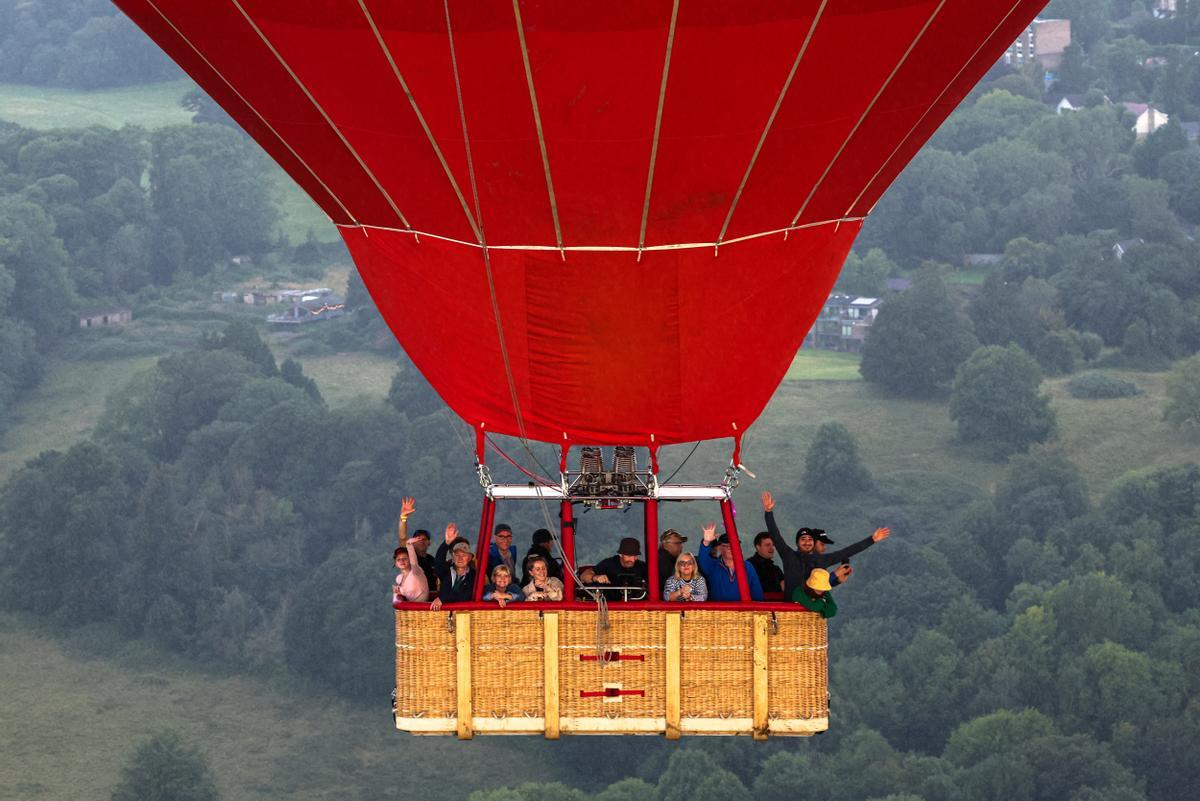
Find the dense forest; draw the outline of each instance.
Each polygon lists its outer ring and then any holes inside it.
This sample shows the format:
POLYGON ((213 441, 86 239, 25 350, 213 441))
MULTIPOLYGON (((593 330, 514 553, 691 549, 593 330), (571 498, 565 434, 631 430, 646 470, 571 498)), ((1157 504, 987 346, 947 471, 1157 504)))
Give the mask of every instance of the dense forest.
MULTIPOLYGON (((878 204, 838 284, 846 292, 886 297, 861 357, 863 384, 883 401, 917 402, 955 422, 960 452, 998 469, 995 485, 969 486, 945 476, 912 480, 879 472, 844 424, 831 422, 798 454, 784 441, 754 440, 753 452, 789 526, 819 522, 838 533, 865 523, 891 525, 895 538, 861 557, 830 630, 831 731, 807 741, 700 740, 674 744, 632 737, 521 743, 531 783, 511 788, 481 787, 469 801, 783 800, 814 791, 834 801, 1165 801, 1195 796, 1200 785, 1200 465, 1147 468, 1132 460, 1112 485, 1093 486, 1056 440, 1060 427, 1044 378, 1071 375, 1070 395, 1101 405, 1142 391, 1114 371, 1167 374, 1166 418, 1186 451, 1200 429, 1200 149, 1179 123, 1200 118, 1199 3, 1182 3, 1178 16, 1157 20, 1141 2, 1054 0, 1045 13, 1071 17, 1075 41, 1053 83, 1039 70, 995 69, 878 204), (1155 102, 1173 121, 1139 142, 1121 101, 1155 102), (548 761, 572 765, 573 786, 540 783, 548 761), (1064 92, 1086 95, 1089 109, 1056 115, 1053 104, 1064 92), (887 294, 888 277, 910 279, 907 292, 887 294), (994 254, 983 268, 963 263, 966 254, 994 254)), ((298 360, 278 360, 260 325, 246 317, 193 336, 110 396, 95 430, 75 445, 35 457, 0 487, 0 607, 39 631, 136 641, 195 668, 258 676, 285 691, 379 708, 383 727, 394 666, 386 592, 399 498, 416 495, 425 527, 477 514, 477 490, 459 423, 403 356, 386 399, 329 404, 298 360)), ((80 341, 72 315, 83 306, 119 302, 151 312, 176 295, 222 289, 230 256, 303 261, 326 257, 313 240, 296 247, 280 239, 269 164, 245 136, 225 125, 36 131, 0 123, 0 414, 38 382, 44 364, 80 341)), ((137 83, 178 74, 107 2, 0 2, 0 80, 82 87, 137 83)), ((180 776, 195 798, 216 799, 223 777, 192 745, 169 733, 136 745, 112 798, 133 799, 159 774, 180 776)), ((359 279, 350 279, 347 316, 313 336, 341 352, 379 347, 385 330, 359 279)), ((391 771, 361 777, 359 797, 405 797, 391 771)), ((754 484, 737 495, 747 529, 758 526, 754 484)), ((396 760, 419 756, 426 742, 400 738, 396 760)), ((436 785, 411 789, 439 798, 436 785)))

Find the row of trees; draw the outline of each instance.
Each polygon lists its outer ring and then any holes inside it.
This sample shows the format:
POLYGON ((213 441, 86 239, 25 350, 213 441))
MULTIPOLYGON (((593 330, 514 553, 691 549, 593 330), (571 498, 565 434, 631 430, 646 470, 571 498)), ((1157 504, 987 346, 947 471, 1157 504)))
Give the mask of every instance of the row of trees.
POLYGON ((105 0, 41 0, 37 3, 18 0, 0 0, 0 82, 56 86, 85 89, 138 84, 180 77, 179 70, 131 21, 105 0))
POLYGON ((168 283, 180 274, 203 274, 227 254, 259 252, 271 246, 271 232, 278 217, 268 162, 243 135, 225 126, 183 126, 148 132, 138 128, 35 131, 0 124, 0 422, 11 399, 39 377, 39 354, 48 352, 74 329, 74 311, 84 304, 102 304, 133 295, 151 285, 168 283))

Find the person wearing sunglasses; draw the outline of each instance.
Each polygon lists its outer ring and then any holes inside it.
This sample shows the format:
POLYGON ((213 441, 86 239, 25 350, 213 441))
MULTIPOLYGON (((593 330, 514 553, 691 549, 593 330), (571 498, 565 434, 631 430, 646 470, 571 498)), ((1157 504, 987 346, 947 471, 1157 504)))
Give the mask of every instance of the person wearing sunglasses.
POLYGON ((704 577, 699 573, 695 557, 689 553, 681 553, 675 561, 674 574, 667 579, 662 596, 664 601, 671 602, 702 602, 706 600, 708 595, 707 585, 704 577))

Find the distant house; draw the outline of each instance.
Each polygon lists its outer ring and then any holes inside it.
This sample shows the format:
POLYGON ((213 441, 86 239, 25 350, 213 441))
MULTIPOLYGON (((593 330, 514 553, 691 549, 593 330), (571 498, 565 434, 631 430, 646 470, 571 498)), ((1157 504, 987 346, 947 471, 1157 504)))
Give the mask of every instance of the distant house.
POLYGON ((215 302, 226 303, 238 303, 242 301, 242 294, 236 291, 230 291, 213 291, 213 299, 215 302))
POLYGON ((344 299, 331 293, 321 296, 298 300, 290 305, 288 309, 278 314, 267 316, 267 323, 281 325, 300 325, 343 316, 346 312, 344 299))
POLYGON ((80 328, 89 328, 114 325, 121 325, 132 321, 132 313, 129 307, 102 307, 84 309, 79 312, 78 316, 80 328))
POLYGON ((1056 105, 1056 113, 1060 115, 1066 112, 1075 111, 1086 108, 1085 95, 1079 94, 1064 94, 1056 105))
POLYGON ((1020 66, 1036 60, 1047 70, 1057 70, 1062 61, 1062 55, 1066 47, 1071 44, 1071 24, 1069 19, 1044 19, 1038 18, 1033 21, 1017 38, 1002 57, 1005 64, 1020 66))
POLYGON ((1136 118, 1133 128, 1137 140, 1141 140, 1169 122, 1169 116, 1147 104, 1143 103, 1124 102, 1121 105, 1136 118))
POLYGON ((1145 244, 1143 239, 1139 238, 1132 238, 1130 239, 1120 240, 1112 246, 1112 251, 1115 257, 1119 260, 1132 249, 1145 244))
POLYGON ((882 300, 875 298, 857 297, 835 293, 829 296, 820 314, 805 338, 804 345, 811 348, 857 353, 861 351, 866 335, 877 315, 882 300))

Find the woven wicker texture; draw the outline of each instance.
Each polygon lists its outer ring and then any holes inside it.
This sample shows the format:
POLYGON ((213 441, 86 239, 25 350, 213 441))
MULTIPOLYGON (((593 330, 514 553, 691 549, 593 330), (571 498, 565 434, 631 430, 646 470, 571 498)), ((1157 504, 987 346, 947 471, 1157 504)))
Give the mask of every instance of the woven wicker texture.
POLYGON ((827 623, 819 615, 808 612, 776 613, 777 631, 769 637, 769 717, 773 719, 805 719, 828 717, 827 641, 827 623))
POLYGON ((681 678, 680 695, 681 715, 684 719, 697 717, 710 718, 751 717, 753 710, 753 614, 739 612, 688 610, 683 616, 681 628, 681 678))
POLYGON ((542 717, 544 710, 543 622, 536 608, 524 608, 472 613, 472 696, 474 715, 478 717, 542 717))
POLYGON ((396 610, 396 713, 398 717, 456 718, 456 697, 455 645, 454 634, 447 629, 447 615, 424 611, 396 610))
POLYGON ((643 660, 583 661, 580 656, 594 657, 597 652, 596 612, 565 611, 560 618, 560 712, 563 717, 660 718, 665 714, 665 650, 664 615, 658 612, 614 611, 608 613, 609 628, 604 634, 604 649, 626 656, 642 656, 643 660), (619 684, 622 691, 642 691, 644 695, 623 695, 611 700, 598 697, 581 697, 580 693, 604 691, 605 685, 619 684))

